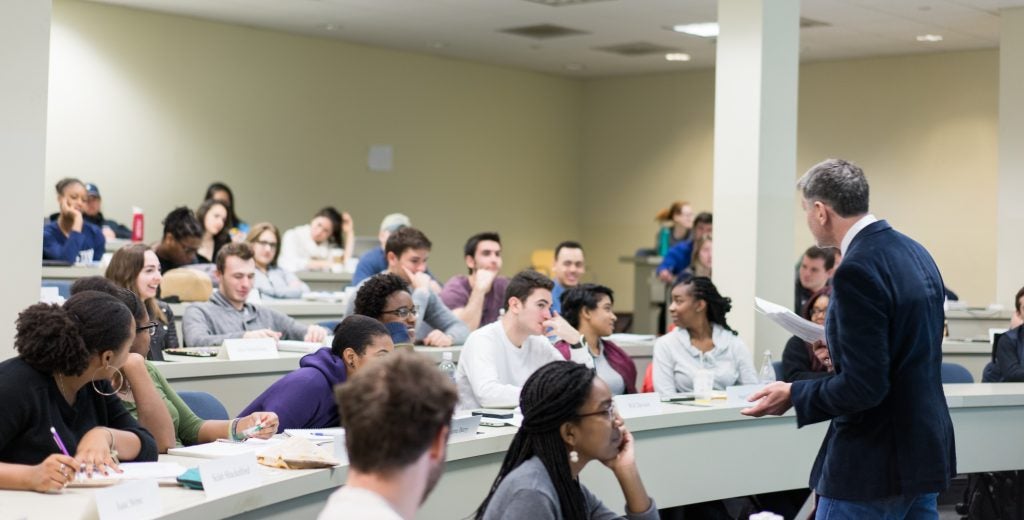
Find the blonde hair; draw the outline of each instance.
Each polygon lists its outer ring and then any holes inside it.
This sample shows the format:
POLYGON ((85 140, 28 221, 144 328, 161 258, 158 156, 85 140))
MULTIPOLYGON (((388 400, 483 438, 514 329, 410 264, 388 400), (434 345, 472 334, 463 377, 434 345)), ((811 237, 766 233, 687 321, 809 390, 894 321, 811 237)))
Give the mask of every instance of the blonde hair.
POLYGON ((269 231, 273 233, 278 244, 278 245, 275 249, 273 258, 267 267, 275 267, 277 262, 279 253, 281 248, 280 242, 281 238, 279 231, 274 225, 268 222, 261 222, 251 226, 245 241, 252 247, 254 247, 259 238, 264 232, 269 231))
POLYGON ((703 264, 700 259, 700 252, 705 243, 713 243, 712 238, 710 234, 695 240, 693 249, 691 255, 690 269, 695 277, 699 276, 708 277, 710 278, 712 271, 712 266, 706 265, 703 264))

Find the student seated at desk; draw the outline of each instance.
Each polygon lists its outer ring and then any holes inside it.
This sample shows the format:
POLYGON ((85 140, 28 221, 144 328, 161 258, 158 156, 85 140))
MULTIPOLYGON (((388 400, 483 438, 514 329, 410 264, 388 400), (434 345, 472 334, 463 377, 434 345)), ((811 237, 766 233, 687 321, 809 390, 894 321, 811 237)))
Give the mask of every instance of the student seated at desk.
POLYGON ((371 249, 359 257, 357 266, 350 285, 357 286, 364 280, 387 269, 387 258, 384 250, 387 240, 391 234, 402 228, 411 226, 411 221, 406 215, 399 213, 393 213, 385 216, 382 220, 378 236, 380 247, 371 249))
POLYGON ((464 259, 469 275, 456 275, 447 281, 440 295, 443 302, 471 330, 496 321, 504 304, 504 295, 509 279, 499 275, 502 264, 500 235, 494 232, 482 232, 474 235, 468 239, 464 247, 464 259))
POLYGON ((540 520, 581 519, 606 520, 619 517, 579 482, 579 474, 590 461, 597 461, 612 471, 624 495, 626 518, 636 520, 654 520, 660 517, 653 499, 647 494, 636 463, 634 438, 615 409, 611 391, 592 369, 567 361, 557 361, 539 368, 524 384, 520 404, 523 414, 522 426, 515 435, 489 493, 475 513, 475 520, 521 519, 540 520))
MULTIPOLYGON (((601 338, 611 335, 614 331, 616 316, 613 310, 613 291, 605 286, 593 284, 582 284, 563 293, 561 299, 563 316, 570 326, 576 329, 582 334, 584 343, 593 359, 598 375, 607 384, 614 395, 637 393, 635 384, 637 376, 636 365, 629 355, 614 343, 601 338)), ((571 346, 564 341, 558 341, 554 346, 566 359, 570 359, 571 346)))
POLYGON ((163 350, 169 348, 179 348, 179 344, 173 313, 170 306, 156 297, 162 280, 159 260, 154 252, 149 246, 142 244, 129 244, 114 252, 104 276, 116 285, 130 290, 141 298, 146 306, 148 315, 158 325, 151 330, 151 339, 148 350, 148 360, 163 361, 163 350))
POLYGON ((450 424, 457 398, 455 389, 434 363, 424 356, 408 352, 397 352, 366 368, 336 389, 338 408, 343 411, 341 424, 345 429, 345 445, 350 458, 346 483, 331 495, 325 508, 319 516, 320 520, 372 519, 377 520, 414 520, 417 511, 441 477, 444 470, 450 424))
POLYGON ((256 269, 252 250, 247 243, 231 243, 222 248, 216 259, 216 275, 219 281, 219 288, 211 296, 209 302, 193 304, 186 308, 183 319, 183 330, 186 345, 191 347, 221 345, 225 339, 242 338, 268 338, 305 341, 319 343, 327 337, 327 330, 317 325, 303 325, 292 318, 274 310, 246 302, 252 287, 256 269))
POLYGON ((156 461, 157 447, 152 435, 139 425, 125 409, 108 380, 110 373, 123 365, 134 337, 135 322, 128 308, 115 297, 97 291, 84 291, 69 298, 63 306, 36 304, 19 313, 14 347, 19 356, 0 362, 0 398, 4 403, 0 410, 0 488, 41 491, 56 491, 67 485, 78 472, 104 474, 117 469, 118 461, 156 461), (50 427, 55 430, 69 456, 64 455, 50 427))
POLYGON ((190 209, 184 206, 173 209, 163 220, 163 235, 161 241, 155 245, 153 249, 159 260, 161 273, 165 273, 169 270, 196 263, 196 254, 200 246, 203 235, 203 228, 190 209))
POLYGON ((582 245, 573 241, 563 241, 556 246, 554 250, 555 260, 551 270, 552 279, 554 283, 552 291, 552 298, 551 307, 553 312, 561 312, 561 296, 566 289, 576 287, 585 273, 586 267, 584 253, 582 245))
POLYGON ((713 214, 706 212, 700 212, 694 220, 694 226, 692 230, 692 238, 681 242, 671 247, 656 270, 659 278, 666 283, 672 283, 676 281, 681 281, 679 277, 692 261, 694 244, 696 240, 704 236, 712 234, 713 226, 713 214))
POLYGON ((196 217, 203 228, 203 234, 196 255, 197 263, 212 263, 221 247, 231 241, 226 225, 228 213, 226 204, 215 199, 210 199, 203 202, 196 211, 196 217))
MULTIPOLYGON (((402 278, 406 282, 412 286, 412 297, 417 314, 416 342, 423 345, 444 347, 464 343, 469 333, 467 326, 451 312, 431 287, 434 282, 426 272, 428 259, 432 245, 429 239, 419 230, 405 226, 389 236, 386 246, 386 253, 388 264, 387 271, 402 278)), ((354 299, 349 299, 346 316, 354 311, 354 299)))
POLYGON ((84 220, 83 213, 87 195, 84 183, 74 178, 64 178, 57 183, 56 187, 58 204, 60 209, 59 217, 45 225, 43 231, 43 259, 64 261, 70 263, 83 263, 99 261, 105 252, 106 239, 98 226, 84 220))
POLYGON ((245 241, 249 244, 253 251, 256 268, 254 283, 254 288, 259 291, 261 298, 299 299, 305 293, 310 292, 310 288, 293 273, 280 268, 277 263, 280 246, 280 233, 274 225, 266 222, 262 222, 252 226, 245 241))
MULTIPOLYGON (((95 225, 100 228, 103 234, 104 238, 108 241, 116 238, 121 239, 127 239, 131 238, 131 229, 111 219, 107 219, 102 212, 102 199, 96 183, 85 182, 86 195, 85 202, 82 209, 82 215, 84 220, 95 225)), ((50 215, 50 221, 56 221, 60 216, 59 212, 50 215)))
POLYGON ((344 248, 341 265, 348 264, 355 241, 353 220, 347 212, 342 214, 332 207, 325 207, 316 213, 309 224, 298 226, 285 232, 280 247, 279 264, 283 269, 294 272, 304 270, 329 270, 334 263, 331 257, 331 246, 344 248))
POLYGON ((1024 288, 1021 288, 1015 296, 1015 312, 1014 317, 1016 321, 1011 323, 1013 327, 1002 335, 996 343, 994 361, 987 364, 983 372, 983 382, 1024 382, 1024 327, 1021 320, 1024 313, 1024 288))
POLYGON ((561 317, 550 312, 553 281, 534 271, 521 271, 510 280, 506 293, 505 313, 498 321, 482 327, 471 333, 463 348, 456 372, 456 382, 459 390, 461 411, 479 408, 513 408, 518 404, 522 386, 532 373, 549 362, 565 360, 545 336, 546 331, 571 344, 570 354, 573 361, 593 367, 593 360, 582 342, 582 335, 561 317))
POLYGON ((337 427, 339 423, 338 408, 335 403, 333 389, 358 372, 368 363, 388 355, 395 350, 389 331, 378 321, 365 316, 351 315, 341 321, 335 330, 332 346, 322 348, 301 358, 298 369, 275 382, 240 413, 245 415, 262 410, 275 413, 279 418, 281 429, 337 427))
POLYGON ((661 394, 669 394, 694 391, 694 378, 700 369, 710 370, 713 375, 713 389, 723 390, 728 386, 757 383, 758 379, 750 352, 735 332, 728 325, 725 317, 731 308, 731 299, 721 296, 709 278, 697 277, 677 284, 672 288, 669 312, 677 329, 655 340, 653 355, 653 380, 655 391, 661 394))
MULTIPOLYGON (((808 343, 796 336, 792 336, 786 344, 782 356, 783 380, 787 382, 825 377, 831 374, 833 370, 828 349, 824 342, 808 343)), ((802 317, 823 326, 831 295, 831 286, 826 285, 811 295, 806 302, 802 313, 802 317)))
POLYGON ((235 199, 232 191, 229 186, 221 182, 213 182, 208 187, 204 196, 204 201, 213 199, 221 202, 225 204, 228 213, 225 226, 233 242, 240 242, 246 239, 249 228, 248 224, 239 218, 236 213, 235 199))
POLYGON ((171 387, 166 379, 152 363, 146 360, 152 335, 160 326, 157 322, 151 321, 146 308, 135 294, 126 289, 118 287, 105 278, 97 276, 78 279, 72 286, 71 295, 86 290, 93 290, 107 293, 118 298, 132 313, 136 323, 136 333, 127 359, 121 371, 111 374, 110 384, 115 388, 125 407, 155 438, 159 452, 166 453, 168 449, 178 446, 209 442, 222 438, 241 440, 246 437, 240 433, 258 424, 263 426, 253 437, 269 438, 276 432, 278 420, 274 413, 258 412, 232 421, 216 420, 204 421, 195 414, 171 387))
POLYGON ((404 324, 408 332, 408 337, 412 340, 415 336, 417 308, 413 301, 408 285, 401 277, 391 273, 380 273, 366 280, 359 289, 354 299, 354 314, 370 317, 385 324, 395 322, 404 324))

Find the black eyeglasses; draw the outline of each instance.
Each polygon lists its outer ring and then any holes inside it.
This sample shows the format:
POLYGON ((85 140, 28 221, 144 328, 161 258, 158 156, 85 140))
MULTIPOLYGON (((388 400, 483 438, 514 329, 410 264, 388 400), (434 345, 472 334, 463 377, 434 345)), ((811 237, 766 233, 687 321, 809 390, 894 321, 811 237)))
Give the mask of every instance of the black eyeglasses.
POLYGON ((271 249, 276 249, 278 246, 278 242, 274 242, 264 241, 259 240, 254 242, 254 243, 271 249))
POLYGON ((397 309, 386 311, 382 311, 382 314, 393 314, 401 319, 405 319, 411 315, 415 315, 418 311, 418 307, 414 305, 410 307, 401 307, 397 309))
POLYGON ((581 418, 591 416, 601 416, 603 415, 607 417, 609 421, 614 421, 616 414, 616 408, 613 402, 606 410, 600 410, 600 411, 583 414, 577 414, 577 417, 581 418))
POLYGON ((156 330, 160 323, 152 321, 136 328, 136 333, 139 333, 143 331, 148 331, 149 335, 151 336, 155 335, 156 330))

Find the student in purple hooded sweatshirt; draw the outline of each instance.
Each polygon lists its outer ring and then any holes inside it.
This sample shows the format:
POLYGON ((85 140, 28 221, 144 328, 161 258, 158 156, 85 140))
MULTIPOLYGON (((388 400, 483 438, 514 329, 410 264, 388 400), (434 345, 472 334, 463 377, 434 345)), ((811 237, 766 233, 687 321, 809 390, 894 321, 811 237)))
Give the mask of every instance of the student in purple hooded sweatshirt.
POLYGON ((300 368, 278 380, 246 407, 240 416, 245 416, 253 411, 275 412, 279 419, 279 431, 286 429, 337 427, 340 423, 338 408, 334 399, 334 387, 344 382, 368 362, 393 352, 394 346, 388 330, 377 320, 365 316, 353 315, 344 319, 334 330, 334 338, 331 348, 324 348, 303 357, 299 364, 300 368))

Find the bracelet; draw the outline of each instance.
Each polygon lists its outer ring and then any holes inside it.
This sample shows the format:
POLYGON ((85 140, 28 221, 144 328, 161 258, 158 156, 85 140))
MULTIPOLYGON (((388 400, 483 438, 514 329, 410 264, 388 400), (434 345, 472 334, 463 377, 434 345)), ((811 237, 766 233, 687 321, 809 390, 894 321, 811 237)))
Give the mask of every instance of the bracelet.
POLYGON ((109 428, 103 427, 110 437, 110 442, 109 449, 110 455, 113 460, 116 464, 120 464, 118 457, 118 452, 115 447, 115 439, 113 433, 109 428))
POLYGON ((240 440, 237 435, 237 424, 241 418, 236 418, 231 421, 229 429, 229 436, 231 440, 235 441, 240 440))

